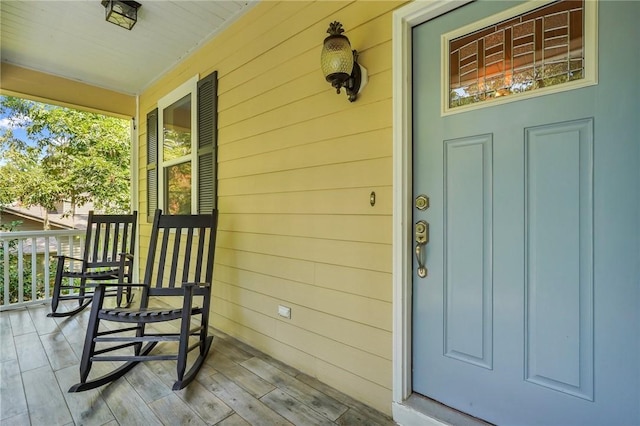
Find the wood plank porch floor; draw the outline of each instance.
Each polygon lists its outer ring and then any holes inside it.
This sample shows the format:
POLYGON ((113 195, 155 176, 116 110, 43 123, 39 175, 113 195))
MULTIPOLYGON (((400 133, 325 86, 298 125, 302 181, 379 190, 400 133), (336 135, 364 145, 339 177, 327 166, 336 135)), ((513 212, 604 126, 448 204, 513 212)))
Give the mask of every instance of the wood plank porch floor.
MULTIPOLYGON (((123 378, 96 390, 72 394, 66 390, 79 379, 79 363, 89 309, 71 318, 48 318, 49 305, 41 305, 0 313, 0 421, 1 425, 184 425, 391 425, 395 424, 389 417, 270 357, 216 330, 211 331, 216 336, 208 358, 196 381, 181 391, 171 391, 176 363, 156 361, 139 364, 123 378)), ((94 368, 104 367, 103 363, 97 363, 94 368)))

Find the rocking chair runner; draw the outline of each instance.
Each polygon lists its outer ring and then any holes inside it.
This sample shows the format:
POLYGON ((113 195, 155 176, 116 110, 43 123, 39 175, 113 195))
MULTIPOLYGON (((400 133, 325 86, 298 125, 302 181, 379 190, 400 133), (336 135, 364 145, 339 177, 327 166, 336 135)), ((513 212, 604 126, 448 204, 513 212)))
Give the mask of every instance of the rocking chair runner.
POLYGON ((77 392, 96 388, 121 377, 141 361, 160 360, 177 360, 177 380, 173 386, 174 390, 182 389, 192 381, 203 364, 214 338, 208 335, 208 324, 217 223, 217 210, 210 214, 168 216, 157 210, 154 217, 145 272, 144 282, 140 284, 123 283, 118 285, 124 288, 141 288, 140 308, 109 308, 103 306, 106 285, 98 285, 95 290, 80 367, 80 382, 70 388, 69 392, 77 392), (122 365, 104 376, 88 380, 92 364, 98 361, 126 361, 122 365), (179 320, 179 333, 149 333, 146 327, 166 330, 166 327, 153 327, 154 323, 179 320), (178 342, 177 352, 151 354, 152 349, 160 342, 178 342), (149 300, 153 297, 159 299, 168 297, 168 305, 178 297, 182 299, 178 307, 151 307, 157 299, 149 300), (113 321, 132 325, 99 330, 101 321, 113 321), (186 373, 188 352, 198 349, 198 355, 186 373), (192 324, 192 317, 200 316, 199 325, 192 324), (201 304, 194 304, 194 298, 200 299, 201 304))
MULTIPOLYGON (((99 215, 89 211, 86 234, 82 259, 69 256, 57 256, 58 261, 54 283, 50 317, 62 317, 75 315, 88 306, 93 296, 93 290, 97 282, 124 280, 131 282, 133 266, 133 258, 137 218, 137 211, 127 215, 99 215), (59 302, 65 300, 78 300, 78 308, 65 312, 58 312, 59 302), (74 262, 76 268, 71 267, 74 262), (65 279, 70 281, 65 284, 65 279)), ((108 292, 107 296, 116 296, 118 305, 122 304, 122 287, 108 292)), ((126 303, 131 303, 132 293, 127 290, 126 303)))

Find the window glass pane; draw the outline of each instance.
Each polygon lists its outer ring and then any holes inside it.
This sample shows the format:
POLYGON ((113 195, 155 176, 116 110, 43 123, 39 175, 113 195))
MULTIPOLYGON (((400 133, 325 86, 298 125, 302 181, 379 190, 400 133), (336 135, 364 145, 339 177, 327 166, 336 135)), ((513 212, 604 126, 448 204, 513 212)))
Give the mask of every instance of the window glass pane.
POLYGON ((584 42, 583 38, 584 18, 584 1, 561 0, 475 31, 449 41, 449 107, 453 108, 495 98, 534 90, 584 78, 584 42))
POLYGON ((163 161, 167 161, 191 154, 191 93, 163 110, 163 161))
POLYGON ((170 166, 165 167, 165 191, 166 195, 165 202, 165 211, 172 215, 179 214, 191 214, 191 183, 192 179, 191 168, 191 161, 170 166))

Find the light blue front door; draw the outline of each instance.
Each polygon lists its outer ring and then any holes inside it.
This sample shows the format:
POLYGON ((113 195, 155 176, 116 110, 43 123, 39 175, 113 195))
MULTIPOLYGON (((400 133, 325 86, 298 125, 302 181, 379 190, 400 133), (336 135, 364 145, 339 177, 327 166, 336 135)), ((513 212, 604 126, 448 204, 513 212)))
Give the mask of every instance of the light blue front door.
POLYGON ((429 241, 419 253, 429 273, 423 279, 418 276, 418 263, 414 260, 413 303, 413 391, 482 419, 498 424, 583 425, 640 425, 640 147, 640 2, 603 1, 598 4, 598 84, 586 87, 444 116, 441 112, 441 35, 514 6, 514 2, 477 1, 420 25, 413 30, 413 167, 414 199, 421 194, 429 196, 430 206, 423 210, 414 207, 414 222, 429 222, 429 241))

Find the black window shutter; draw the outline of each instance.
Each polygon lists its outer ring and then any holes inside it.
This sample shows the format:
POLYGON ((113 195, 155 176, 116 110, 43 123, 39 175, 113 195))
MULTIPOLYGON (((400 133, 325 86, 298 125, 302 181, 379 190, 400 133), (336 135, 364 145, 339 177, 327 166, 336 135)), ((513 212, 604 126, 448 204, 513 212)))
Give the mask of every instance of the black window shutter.
POLYGON ((157 164, 158 158, 158 110, 157 108, 147 114, 147 221, 152 222, 155 211, 158 207, 158 168, 157 164))
POLYGON ((215 71, 199 81, 198 80, 197 107, 198 133, 198 213, 204 213, 209 212, 217 207, 217 71, 215 71))

